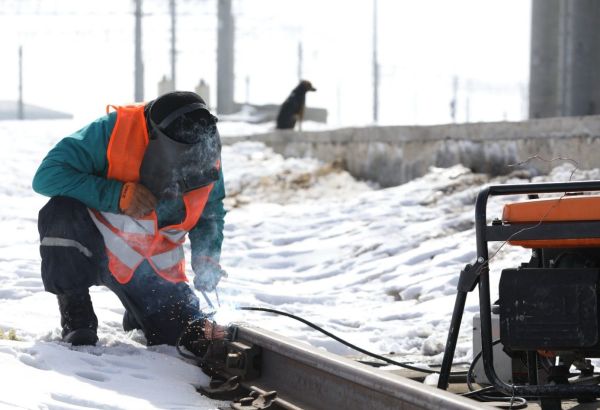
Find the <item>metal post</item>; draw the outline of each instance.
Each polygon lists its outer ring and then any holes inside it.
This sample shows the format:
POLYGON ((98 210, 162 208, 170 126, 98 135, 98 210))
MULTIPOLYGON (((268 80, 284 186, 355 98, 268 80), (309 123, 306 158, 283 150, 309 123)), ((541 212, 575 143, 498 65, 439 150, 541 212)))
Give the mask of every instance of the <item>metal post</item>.
POLYGON ((596 0, 573 1, 561 0, 565 5, 564 10, 566 22, 565 33, 566 38, 564 55, 566 64, 565 69, 566 84, 565 97, 565 110, 562 115, 574 116, 600 114, 600 80, 597 74, 597 68, 600 63, 600 35, 597 29, 600 24, 600 6, 596 0))
POLYGON ((373 44, 372 48, 373 56, 372 54, 373 88, 373 122, 377 123, 379 119, 379 68, 377 51, 377 0, 373 0, 373 44))
POLYGON ((457 341, 467 296, 467 292, 463 292, 459 291, 457 294, 449 331, 445 349, 437 387, 444 390, 448 388, 450 374, 457 341))
POLYGON ((468 293, 474 290, 479 280, 479 275, 483 265, 483 261, 478 259, 473 265, 469 264, 461 271, 457 287, 457 294, 446 345, 441 369, 437 387, 441 389, 447 389, 454 355, 465 305, 468 293))
POLYGON ((455 76, 453 76, 452 85, 453 92, 452 97, 450 104, 450 113, 452 121, 454 124, 456 121, 457 99, 458 89, 458 78, 455 74, 455 76))
POLYGON ((135 0, 135 58, 134 85, 134 99, 136 102, 140 102, 144 101, 144 71, 142 57, 142 0, 135 0))
POLYGON ((171 72, 171 85, 173 90, 176 90, 176 0, 170 0, 170 5, 171 27, 171 48, 170 52, 171 72))
POLYGON ((570 116, 600 114, 600 79, 596 74, 596 69, 600 64, 600 32, 596 29, 600 23, 600 4, 594 0, 532 0, 532 14, 529 101, 529 117, 534 118, 558 116, 570 116))
POLYGON ((218 0, 218 27, 217 50, 217 111, 221 114, 230 114, 235 111, 234 96, 234 21, 232 13, 232 4, 231 0, 218 0))
POLYGON ((22 46, 19 46, 18 52, 19 60, 19 79, 18 88, 19 92, 17 112, 17 116, 19 120, 24 120, 24 114, 23 91, 23 57, 22 46))
POLYGON ((298 82, 300 82, 303 78, 302 68, 303 64, 303 48, 302 43, 303 42, 299 41, 298 46, 298 65, 297 70, 298 82))
POLYGON ((529 98, 529 118, 553 117, 557 115, 559 102, 558 89, 559 33, 559 0, 533 0, 531 10, 531 36, 529 98))

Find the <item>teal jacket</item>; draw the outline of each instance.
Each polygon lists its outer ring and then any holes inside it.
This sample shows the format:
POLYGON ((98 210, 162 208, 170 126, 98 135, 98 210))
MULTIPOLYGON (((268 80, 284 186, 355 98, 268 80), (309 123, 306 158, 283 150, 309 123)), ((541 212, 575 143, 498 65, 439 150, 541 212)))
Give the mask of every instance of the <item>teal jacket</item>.
MULTIPOLYGON (((46 156, 35 174, 32 185, 35 192, 49 197, 66 196, 82 201, 87 207, 101 211, 119 213, 119 200, 123 182, 106 179, 108 170, 107 151, 109 140, 116 122, 116 111, 98 119, 71 135, 61 140, 46 156)), ((206 256, 219 261, 223 236, 223 229, 225 212, 223 204, 225 193, 222 170, 219 179, 214 185, 201 217, 196 225, 189 233, 193 260, 197 257, 206 256)), ((159 227, 178 222, 183 219, 185 210, 183 202, 181 198, 171 201, 160 201, 156 209, 159 227)))

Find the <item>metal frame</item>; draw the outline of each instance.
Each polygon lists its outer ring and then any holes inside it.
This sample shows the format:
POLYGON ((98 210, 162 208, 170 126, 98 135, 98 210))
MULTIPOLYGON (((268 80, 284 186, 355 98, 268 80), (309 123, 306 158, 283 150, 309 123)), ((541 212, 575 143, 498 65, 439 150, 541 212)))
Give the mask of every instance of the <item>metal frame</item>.
MULTIPOLYGON (((600 222, 541 222, 537 224, 519 224, 518 228, 499 225, 487 225, 487 201, 490 196, 498 196, 524 194, 600 191, 600 181, 582 181, 579 182, 524 184, 490 186, 482 189, 478 195, 475 206, 475 213, 477 260, 473 266, 469 265, 461 272, 456 299, 447 341, 438 385, 439 389, 447 389, 450 372, 467 295, 478 283, 481 325, 482 357, 485 372, 488 379, 495 388, 511 396, 550 398, 600 397, 600 385, 561 385, 557 384, 537 385, 535 379, 530 376, 530 385, 513 385, 505 383, 497 376, 493 363, 492 329, 490 291, 488 242, 512 240, 600 238, 600 222), (522 230, 527 227, 535 227, 535 229, 522 230)), ((528 362, 535 356, 528 352, 528 362)), ((535 370, 533 366, 529 366, 531 371, 535 370)))

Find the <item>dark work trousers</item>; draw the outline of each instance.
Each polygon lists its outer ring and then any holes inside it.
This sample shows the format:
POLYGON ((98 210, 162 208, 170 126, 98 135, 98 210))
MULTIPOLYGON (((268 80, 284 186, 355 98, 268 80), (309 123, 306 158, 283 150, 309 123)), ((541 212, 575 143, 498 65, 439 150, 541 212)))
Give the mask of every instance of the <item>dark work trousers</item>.
POLYGON ((56 294, 67 294, 85 291, 93 285, 104 285, 116 294, 128 312, 142 329, 149 345, 160 344, 175 344, 176 340, 190 322, 204 317, 199 308, 199 300, 186 282, 172 283, 157 275, 147 262, 143 262, 135 272, 131 280, 125 284, 118 283, 108 269, 108 261, 102 236, 93 222, 85 205, 79 201, 68 197, 54 197, 39 211, 38 226, 41 244, 40 249, 42 261, 41 271, 43 283, 46 291, 56 294))

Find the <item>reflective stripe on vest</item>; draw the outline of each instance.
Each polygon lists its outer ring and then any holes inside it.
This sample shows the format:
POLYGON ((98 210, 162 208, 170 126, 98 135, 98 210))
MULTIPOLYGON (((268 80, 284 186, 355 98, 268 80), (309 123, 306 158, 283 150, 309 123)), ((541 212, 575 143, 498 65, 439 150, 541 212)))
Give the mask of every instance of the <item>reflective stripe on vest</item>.
POLYGON ((150 219, 135 219, 123 214, 117 214, 106 212, 102 213, 102 214, 110 224, 119 230, 126 233, 149 234, 154 234, 155 228, 154 221, 150 219))
MULTIPOLYGON (((92 219, 102 235, 109 255, 109 267, 113 275, 119 283, 127 283, 131 278, 135 270, 146 257, 137 250, 147 245, 148 241, 152 242, 155 237, 154 232, 123 232, 109 222, 109 218, 121 222, 123 218, 114 218, 117 214, 89 210, 92 219)), ((181 281, 181 274, 184 267, 184 253, 182 245, 163 241, 153 242, 156 246, 148 249, 158 252, 148 254, 150 264, 158 273, 166 279, 175 282, 181 281)), ((125 216, 131 220, 130 225, 136 226, 138 220, 125 216)), ((177 231, 185 235, 187 231, 177 231)))
MULTIPOLYGON (((106 248, 126 266, 131 269, 135 269, 143 260, 144 256, 136 251, 128 245, 128 243, 118 235, 109 229, 105 224, 101 222, 93 211, 88 210, 94 223, 98 228, 103 237, 106 248)), ((104 216, 107 213, 103 213, 104 216)))
MULTIPOLYGON (((104 238, 109 264, 109 269, 119 283, 124 284, 130 280, 139 265, 146 260, 156 273, 168 281, 175 282, 186 281, 183 245, 187 232, 195 226, 202 213, 213 185, 213 184, 184 194, 185 218, 181 223, 157 229, 157 216, 154 211, 144 218, 133 218, 126 215, 90 210, 92 219, 104 238)), ((106 178, 126 182, 139 182, 139 171, 148 142, 148 137, 143 105, 131 105, 129 106, 113 106, 117 111, 117 119, 107 149, 108 170, 106 178)))
POLYGON ((167 229, 165 230, 161 230, 161 234, 165 236, 170 240, 173 242, 177 242, 181 241, 187 232, 185 231, 174 229, 167 229))
POLYGON ((174 266, 179 262, 184 260, 184 254, 182 245, 177 247, 167 252, 151 256, 151 260, 157 268, 162 270, 170 268, 174 266))

